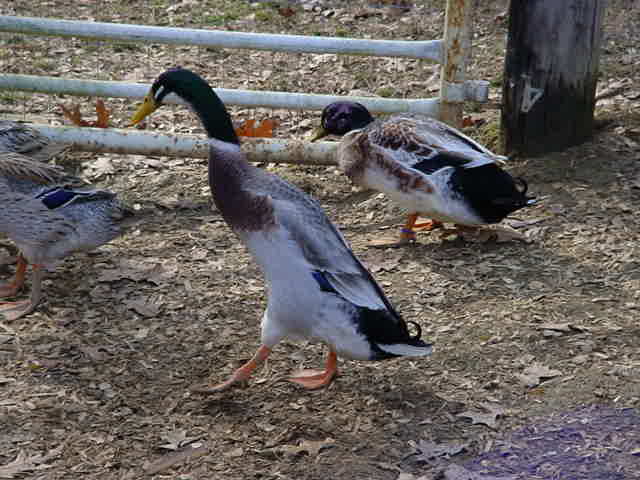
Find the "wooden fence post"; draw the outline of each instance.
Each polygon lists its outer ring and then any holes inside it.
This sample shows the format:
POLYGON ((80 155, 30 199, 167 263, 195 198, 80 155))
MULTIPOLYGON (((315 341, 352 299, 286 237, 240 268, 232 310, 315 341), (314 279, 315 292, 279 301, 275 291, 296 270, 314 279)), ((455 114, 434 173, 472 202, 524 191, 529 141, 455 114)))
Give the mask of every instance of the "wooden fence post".
POLYGON ((581 143, 591 136, 593 128, 593 119, 603 18, 606 0, 511 0, 509 11, 509 28, 503 84, 502 119, 502 131, 506 152, 530 156, 561 150, 569 146, 581 143))
POLYGON ((460 127, 462 122, 463 103, 465 99, 465 91, 466 69, 469 60, 471 49, 472 23, 474 0, 447 0, 445 19, 445 27, 442 47, 444 52, 441 73, 439 120, 456 127, 460 127))

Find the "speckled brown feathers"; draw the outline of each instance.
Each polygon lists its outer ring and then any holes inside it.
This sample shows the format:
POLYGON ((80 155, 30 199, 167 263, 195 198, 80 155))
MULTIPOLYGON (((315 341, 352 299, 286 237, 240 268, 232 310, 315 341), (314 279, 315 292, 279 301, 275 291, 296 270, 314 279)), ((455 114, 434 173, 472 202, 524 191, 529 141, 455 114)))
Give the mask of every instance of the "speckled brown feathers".
POLYGON ((25 180, 39 184, 64 183, 70 178, 60 167, 45 164, 31 159, 21 154, 12 152, 4 152, 0 157, 0 177, 11 177, 16 179, 25 180))
POLYGON ((386 122, 380 123, 376 129, 368 129, 367 131, 372 143, 393 150, 403 150, 418 156, 429 156, 434 152, 434 148, 440 148, 436 145, 426 145, 415 131, 415 121, 408 118, 404 118, 391 122, 386 122))
POLYGON ((42 134, 38 130, 20 122, 5 120, 0 120, 0 152, 15 152, 27 156, 33 160, 43 162, 47 162, 53 157, 68 149, 68 146, 54 142, 49 138, 42 134))
MULTIPOLYGON (((403 192, 420 190, 431 194, 433 190, 431 184, 427 182, 424 176, 418 172, 413 171, 384 153, 385 146, 374 143, 370 137, 368 129, 363 131, 355 131, 345 136, 338 148, 338 157, 341 167, 347 176, 354 184, 366 186, 364 179, 367 169, 378 168, 397 181, 397 189, 403 192)), ((390 146, 386 148, 395 149, 401 147, 401 137, 397 136, 398 144, 395 148, 390 146)))

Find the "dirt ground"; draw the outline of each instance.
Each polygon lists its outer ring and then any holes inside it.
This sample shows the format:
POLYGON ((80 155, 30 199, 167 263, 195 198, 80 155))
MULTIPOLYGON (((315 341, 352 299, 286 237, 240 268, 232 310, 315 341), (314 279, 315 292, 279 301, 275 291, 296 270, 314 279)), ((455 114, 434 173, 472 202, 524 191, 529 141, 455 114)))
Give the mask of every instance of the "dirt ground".
MULTIPOLYGON (((393 249, 370 248, 370 240, 395 233, 404 213, 380 195, 364 197, 333 167, 264 166, 310 192, 319 200, 406 319, 419 322, 435 353, 428 359, 374 363, 342 361, 340 377, 327 390, 308 392, 281 380, 295 368, 322 364, 322 346, 283 342, 247 387, 207 397, 190 393, 189 386, 223 379, 254 353, 259 341, 259 323, 265 304, 264 285, 256 266, 210 204, 205 161, 71 152, 62 162, 98 185, 121 193, 130 203, 153 211, 134 231, 92 253, 69 258, 45 280, 46 301, 34 314, 15 322, 0 322, 0 478, 61 479, 356 479, 639 478, 640 326, 640 263, 638 259, 640 188, 640 84, 638 38, 640 3, 611 0, 607 12, 598 91, 615 93, 597 103, 599 128, 592 142, 536 159, 515 159, 506 168, 525 178, 541 202, 509 219, 530 241, 470 242, 436 233, 421 233, 416 245, 393 249), (554 447, 579 460, 553 462, 554 447), (521 454, 524 447, 538 450, 538 456, 521 454), (537 434, 541 442, 525 443, 537 434)), ((199 71, 217 87, 346 94, 353 92, 403 97, 435 96, 438 85, 437 66, 413 60, 376 59, 102 42, 0 34, 0 70, 11 73, 148 82, 170 65, 180 64, 199 71)), ((143 5, 117 0, 104 2, 16 0, 0 8, 2 14, 254 31, 398 39, 428 39, 442 36, 444 0, 429 2, 346 2, 312 1, 291 4, 291 11, 262 2, 159 0, 143 5)), ((506 29, 503 0, 478 8, 471 77, 492 81, 492 106, 469 107, 474 124, 467 133, 494 147, 506 29)), ((57 104, 80 103, 85 116, 91 116, 93 100, 0 91, 0 116, 56 124, 64 122, 57 104)), ((276 117, 278 137, 302 137, 317 123, 317 113, 232 108, 234 119, 276 117)), ((194 117, 183 107, 166 107, 153 116, 148 129, 202 134, 194 117)), ((135 102, 106 98, 114 126, 123 126, 135 107, 135 102)), ((16 252, 4 241, 0 254, 4 260, 16 252)), ((8 265, 0 274, 8 278, 14 266, 8 265)))

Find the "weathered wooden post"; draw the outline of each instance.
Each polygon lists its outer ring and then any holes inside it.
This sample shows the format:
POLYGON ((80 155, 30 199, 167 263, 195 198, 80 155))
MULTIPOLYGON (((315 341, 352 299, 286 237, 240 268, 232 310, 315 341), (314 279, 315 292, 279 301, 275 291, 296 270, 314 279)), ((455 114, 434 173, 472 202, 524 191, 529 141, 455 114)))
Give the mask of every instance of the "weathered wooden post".
POLYGON ((460 127, 462 122, 463 103, 466 97, 465 92, 466 69, 471 50, 472 23, 474 0, 447 0, 445 19, 445 27, 442 47, 444 54, 441 73, 439 120, 454 126, 460 127))
POLYGON ((511 0, 509 11, 509 28, 503 85, 502 120, 502 131, 506 152, 527 155, 538 155, 581 143, 591 136, 593 128, 593 119, 600 47, 605 0, 511 0))

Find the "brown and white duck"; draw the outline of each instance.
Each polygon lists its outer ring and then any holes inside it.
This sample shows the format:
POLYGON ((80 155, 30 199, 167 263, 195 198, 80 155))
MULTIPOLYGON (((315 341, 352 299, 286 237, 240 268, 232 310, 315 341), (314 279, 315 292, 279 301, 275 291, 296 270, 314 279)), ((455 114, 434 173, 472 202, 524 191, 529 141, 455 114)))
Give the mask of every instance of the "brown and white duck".
POLYGON ((536 201, 527 195, 527 183, 522 179, 513 177, 500 166, 504 159, 452 127, 429 117, 412 114, 399 114, 375 120, 363 104, 341 101, 329 105, 322 111, 321 126, 316 132, 312 141, 330 134, 343 136, 337 151, 337 159, 340 167, 354 184, 385 193, 394 201, 409 211, 408 219, 401 232, 400 242, 415 240, 415 228, 431 229, 442 226, 443 222, 453 223, 460 227, 477 227, 501 222, 507 215, 536 201), (419 215, 430 218, 431 222, 416 224, 419 215))

